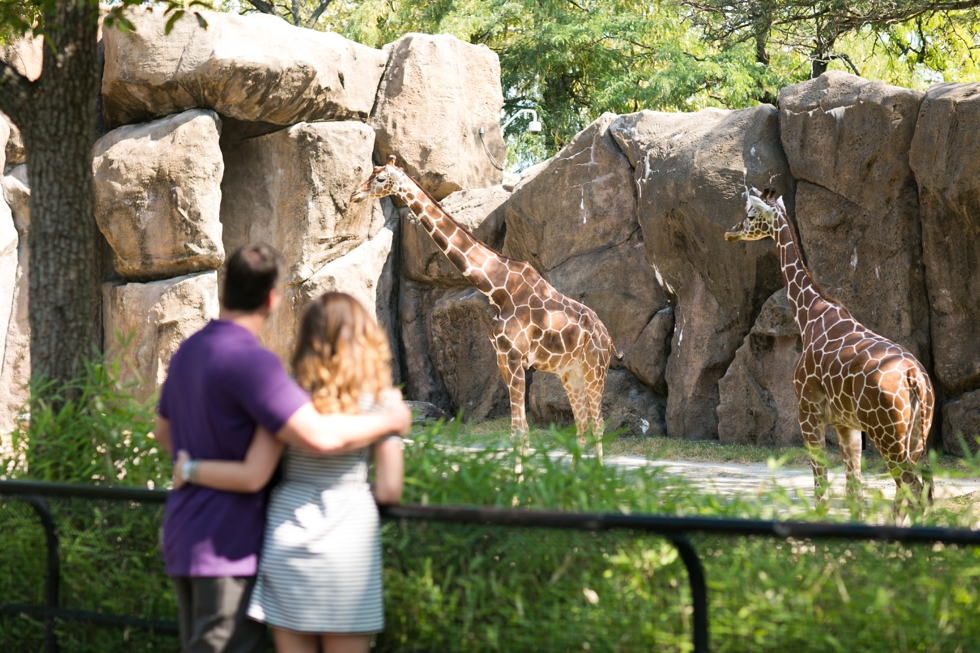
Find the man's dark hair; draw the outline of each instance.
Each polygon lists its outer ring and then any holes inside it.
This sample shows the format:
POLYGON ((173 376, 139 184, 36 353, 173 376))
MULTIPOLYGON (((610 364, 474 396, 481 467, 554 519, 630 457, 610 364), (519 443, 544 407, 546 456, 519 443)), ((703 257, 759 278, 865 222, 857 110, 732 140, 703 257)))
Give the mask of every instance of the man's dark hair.
POLYGON ((222 303, 226 309, 249 312, 257 311, 266 301, 270 293, 276 285, 279 276, 280 256, 271 246, 263 243, 244 244, 227 259, 223 299, 222 303))

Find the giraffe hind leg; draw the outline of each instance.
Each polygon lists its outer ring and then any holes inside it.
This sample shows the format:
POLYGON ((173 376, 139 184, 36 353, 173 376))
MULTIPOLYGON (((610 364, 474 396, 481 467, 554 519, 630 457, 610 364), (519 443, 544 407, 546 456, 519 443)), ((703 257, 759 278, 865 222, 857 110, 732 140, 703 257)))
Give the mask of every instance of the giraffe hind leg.
POLYGON ((922 484, 915 472, 915 464, 909 455, 907 431, 910 426, 902 422, 884 426, 877 424, 868 427, 868 436, 879 450, 885 460, 886 466, 896 484, 896 494, 894 502, 894 516, 897 523, 904 519, 908 503, 917 504, 922 495, 922 484))
POLYGON ((564 372, 560 378, 569 400, 576 426, 576 433, 578 444, 583 450, 586 442, 585 434, 588 428, 589 414, 589 401, 585 390, 584 379, 578 370, 564 372))
POLYGON ((603 462, 603 449, 604 421, 602 411, 602 400, 608 368, 608 362, 605 368, 600 367, 586 374, 586 385, 585 390, 589 400, 590 417, 596 444, 597 457, 601 466, 603 462))

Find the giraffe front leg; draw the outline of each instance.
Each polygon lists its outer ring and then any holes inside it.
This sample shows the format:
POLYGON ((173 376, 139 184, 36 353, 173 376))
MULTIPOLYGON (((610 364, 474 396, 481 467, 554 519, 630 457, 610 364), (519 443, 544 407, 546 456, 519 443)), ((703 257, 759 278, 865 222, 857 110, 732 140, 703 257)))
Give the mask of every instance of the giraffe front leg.
POLYGON ((863 492, 861 478, 862 439, 860 430, 849 429, 839 426, 835 426, 838 436, 845 468, 846 480, 846 491, 852 517, 859 517, 864 511, 860 508, 863 504, 863 492))
POLYGON ((522 473, 522 461, 528 455, 529 447, 528 425, 526 420, 525 401, 525 370, 522 358, 512 349, 510 352, 497 351, 497 363, 509 392, 511 408, 511 437, 517 456, 515 471, 518 475, 522 473))
POLYGON ((829 487, 825 431, 826 425, 816 411, 805 411, 801 402, 799 419, 805 446, 808 452, 814 477, 815 506, 822 511, 826 511, 828 505, 827 492, 829 487))

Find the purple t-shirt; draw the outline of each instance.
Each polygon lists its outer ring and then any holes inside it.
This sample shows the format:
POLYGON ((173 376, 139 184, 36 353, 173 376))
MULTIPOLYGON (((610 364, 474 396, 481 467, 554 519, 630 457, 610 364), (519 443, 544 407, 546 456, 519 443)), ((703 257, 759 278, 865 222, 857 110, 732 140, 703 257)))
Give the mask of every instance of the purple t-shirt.
MULTIPOLYGON (((158 413, 170 422, 172 450, 186 449, 194 459, 243 460, 258 424, 275 434, 297 410, 310 398, 287 374, 277 357, 262 347, 252 333, 231 321, 213 320, 185 341, 171 359, 167 378, 161 391, 158 413)), ((246 493, 225 492, 186 484, 168 496, 164 521, 163 552, 167 573, 173 576, 222 577, 255 575, 265 527, 266 492, 246 493)))

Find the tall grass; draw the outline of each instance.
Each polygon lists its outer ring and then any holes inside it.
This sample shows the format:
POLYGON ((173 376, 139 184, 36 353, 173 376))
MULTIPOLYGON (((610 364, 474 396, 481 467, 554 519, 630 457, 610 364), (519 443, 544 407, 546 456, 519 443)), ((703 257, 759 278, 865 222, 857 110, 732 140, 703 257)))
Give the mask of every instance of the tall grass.
MULTIPOLYGON (((380 642, 384 650, 527 651, 687 651, 690 643, 690 602, 686 573, 671 544, 660 538, 623 532, 598 534, 405 522, 384 525, 385 573, 389 624, 380 642)), ((970 651, 980 642, 980 554, 978 550, 874 543, 711 537, 693 537, 707 571, 713 651, 970 651)), ((444 443, 456 441, 453 433, 431 428, 407 448, 407 502, 757 518, 850 519, 842 499, 836 498, 830 514, 816 511, 810 500, 775 486, 748 497, 720 498, 653 467, 631 470, 599 465, 583 455, 570 432, 554 431, 550 441, 571 455, 571 461, 554 459, 551 443, 537 448, 524 463, 523 480, 515 477, 510 449, 461 449, 444 443)), ((971 501, 946 501, 910 516, 915 524, 971 526, 975 519, 971 501)), ((875 523, 892 521, 892 503, 877 492, 868 492, 863 518, 875 523)))
POLYGON ((155 416, 155 396, 142 402, 132 395, 137 383, 120 381, 121 356, 111 360, 100 358, 86 361, 81 377, 60 388, 42 380, 32 383, 30 399, 21 412, 18 428, 12 434, 13 451, 0 453, 0 478, 28 478, 32 480, 155 487, 170 475, 170 459, 152 438, 155 416))
MULTIPOLYGON (((672 545, 662 538, 622 531, 597 533, 387 521, 383 526, 387 627, 376 643, 380 651, 688 651, 692 612, 685 569, 672 545)), ((972 651, 980 640, 980 551, 953 547, 697 536, 692 538, 706 568, 712 651, 972 651)), ((457 446, 471 443, 456 428, 440 425, 417 432, 406 449, 406 502, 434 505, 463 504, 512 508, 761 518, 851 520, 844 499, 835 497, 829 513, 817 511, 809 498, 773 485, 747 496, 725 497, 709 493, 654 466, 630 470, 598 464, 568 431, 551 429, 523 462, 523 477, 514 476, 514 455, 504 433, 488 433, 482 448, 457 446)), ((93 363, 79 401, 58 411, 40 412, 19 442, 42 444, 23 458, 4 461, 8 474, 53 480, 160 485, 169 474, 169 463, 149 437, 153 405, 127 399, 126 388, 115 381, 116 366, 93 363)), ((157 549, 158 506, 69 501, 55 506, 62 535, 64 605, 165 619, 174 617, 174 601, 157 549)), ((6 601, 38 601, 44 544, 32 515, 18 502, 0 502, 0 596, 6 601)), ((62 651, 171 651, 177 644, 171 636, 63 624, 62 651)), ((910 513, 910 524, 973 527, 977 518, 972 497, 963 497, 910 513)), ((0 650, 35 650, 41 625, 21 617, 0 617, 0 650)), ((864 522, 885 523, 892 521, 892 501, 869 489, 861 515, 864 522)), ((980 458, 967 458, 963 466, 977 474, 980 458)))

